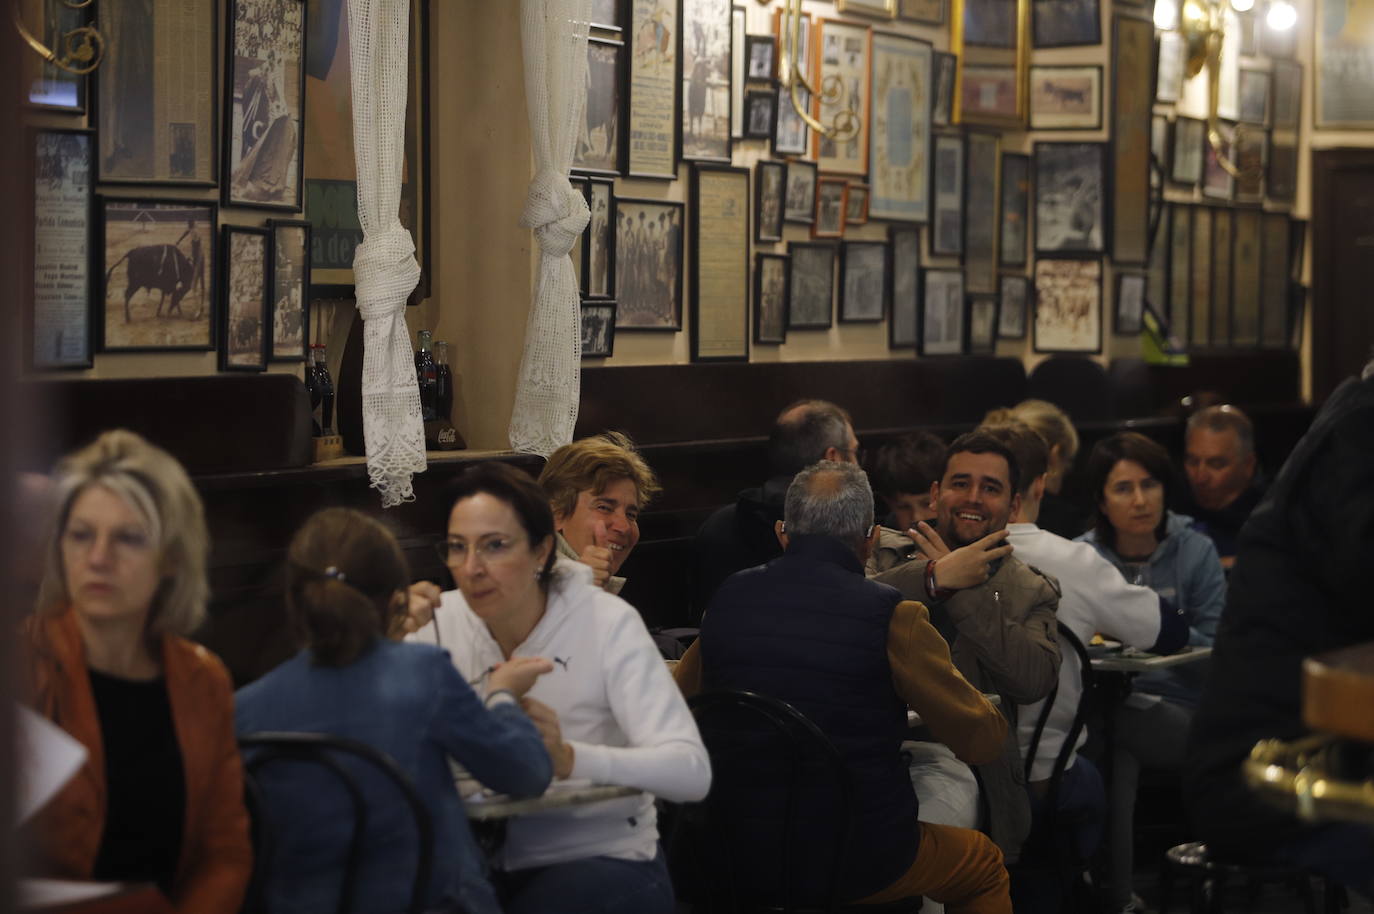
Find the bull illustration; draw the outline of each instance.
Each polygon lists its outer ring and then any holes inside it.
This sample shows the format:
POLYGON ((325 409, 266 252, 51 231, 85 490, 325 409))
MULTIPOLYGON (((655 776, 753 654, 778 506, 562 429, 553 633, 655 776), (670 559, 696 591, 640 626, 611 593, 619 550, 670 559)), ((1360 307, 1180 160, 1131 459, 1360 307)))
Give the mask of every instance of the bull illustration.
POLYGON ((192 286, 196 273, 193 263, 179 248, 171 244, 154 244, 132 248, 108 269, 105 280, 107 288, 114 269, 127 260, 127 282, 124 294, 125 323, 131 322, 130 302, 134 294, 143 288, 160 293, 156 316, 161 316, 166 303, 169 318, 173 313, 181 315, 181 302, 192 286), (171 298, 169 305, 166 298, 170 294, 171 298))

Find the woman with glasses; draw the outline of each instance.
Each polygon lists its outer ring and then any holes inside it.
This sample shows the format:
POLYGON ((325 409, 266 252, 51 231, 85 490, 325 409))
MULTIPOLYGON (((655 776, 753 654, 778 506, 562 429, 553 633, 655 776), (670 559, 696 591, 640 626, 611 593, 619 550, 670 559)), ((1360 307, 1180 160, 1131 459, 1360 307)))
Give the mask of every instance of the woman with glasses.
POLYGON ((486 463, 459 477, 441 553, 459 588, 444 594, 434 618, 410 639, 441 644, 452 652, 456 667, 481 694, 490 690, 492 671, 513 658, 541 657, 553 663, 553 671, 534 684, 522 704, 540 729, 553 762, 555 778, 639 788, 639 794, 567 811, 512 818, 498 859, 507 912, 624 912, 628 914, 671 914, 675 903, 656 829, 654 795, 677 803, 702 799, 710 785, 709 763, 695 723, 636 610, 594 583, 592 568, 555 554, 555 522, 545 491, 526 475, 504 464, 486 463))
MULTIPOLYGON (((1078 539, 1090 543, 1132 583, 1150 587, 1188 621, 1190 646, 1211 646, 1225 601, 1225 576, 1212 540, 1191 528, 1192 519, 1165 510, 1173 473, 1165 448, 1139 433, 1125 431, 1097 443, 1088 459, 1088 475, 1096 506, 1096 527, 1078 539)), ((1134 680, 1131 694, 1117 713, 1111 787, 1112 910, 1133 911, 1140 907, 1131 886, 1133 813, 1140 768, 1147 767, 1181 770, 1186 736, 1205 675, 1206 663, 1194 663, 1184 667, 1141 675, 1134 680)))

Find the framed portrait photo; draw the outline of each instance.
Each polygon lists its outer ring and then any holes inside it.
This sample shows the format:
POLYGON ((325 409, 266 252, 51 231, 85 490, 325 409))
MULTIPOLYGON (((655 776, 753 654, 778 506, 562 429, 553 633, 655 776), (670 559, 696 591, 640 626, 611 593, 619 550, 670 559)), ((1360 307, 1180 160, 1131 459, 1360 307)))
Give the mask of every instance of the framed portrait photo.
POLYGON ((215 204, 188 200, 155 200, 100 197, 97 207, 99 234, 97 266, 102 305, 96 313, 103 351, 211 350, 215 348, 217 271, 218 255, 215 204))
POLYGON ((587 39, 587 91, 583 125, 579 125, 578 136, 574 144, 573 171, 587 174, 616 175, 621 173, 621 135, 625 77, 625 47, 622 41, 593 36, 587 39))
POLYGON ((1004 153, 1002 157, 1000 185, 1001 199, 1000 213, 1001 217, 999 253, 1000 263, 1005 266, 1023 266, 1027 263, 1030 190, 1030 157, 1024 154, 1004 153))
POLYGON ((933 51, 928 43, 903 36, 875 33, 872 38, 872 136, 888 139, 871 143, 869 149, 868 179, 871 193, 868 205, 873 218, 923 223, 928 221, 930 174, 929 164, 931 96, 933 51))
POLYGON ((306 0, 229 0, 229 73, 226 81, 223 204, 296 212, 302 208, 303 179, 306 0))
POLYGON ((919 228, 912 226, 894 226, 889 229, 891 305, 889 325, 889 349, 914 349, 918 342, 919 319, 918 315, 920 283, 919 250, 919 228))
POLYGON ((816 191, 816 204, 815 219, 812 225, 812 238, 840 238, 844 234, 848 209, 847 200, 849 185, 848 179, 841 177, 823 176, 818 179, 816 191))
POLYGON ((958 355, 964 353, 966 336, 965 324, 966 312, 964 297, 964 275, 962 270, 927 268, 922 275, 922 297, 920 339, 920 354, 925 355, 958 355))
POLYGON ((840 319, 842 323, 859 322, 878 322, 884 319, 889 286, 887 273, 888 251, 886 242, 862 241, 846 241, 841 246, 840 319))
POLYGON ((1241 173, 1234 181, 1234 202, 1256 204, 1263 202, 1265 166, 1268 158, 1268 132, 1259 128, 1242 128, 1236 131, 1232 145, 1234 163, 1241 173))
POLYGON ((1036 251, 1042 253, 1101 253, 1105 251, 1106 219, 1105 145, 1100 143, 1054 143, 1038 142, 1034 145, 1035 167, 1036 251))
POLYGON ((978 294, 969 296, 967 322, 968 330, 967 347, 966 351, 970 354, 995 354, 998 332, 998 299, 994 296, 978 294))
POLYGON ((581 270, 583 296, 592 299, 615 298, 615 236, 612 230, 611 217, 613 208, 613 179, 589 178, 582 182, 591 217, 584 235, 581 270))
POLYGON ((755 240, 764 243, 781 241, 784 212, 784 199, 787 165, 782 162, 759 160, 755 167, 755 240))
POLYGON ((788 323, 788 285, 790 280, 789 259, 787 255, 760 252, 755 254, 754 287, 754 344, 780 344, 785 342, 788 323))
POLYGON ((1116 335, 1135 335, 1141 332, 1146 298, 1146 276, 1140 273, 1118 272, 1116 276, 1116 283, 1113 331, 1116 335))
POLYGON ((675 38, 679 19, 678 0, 632 0, 631 15, 626 144, 626 173, 632 177, 674 180, 676 172, 682 85, 678 74, 679 44, 675 38))
POLYGON ((617 298, 616 327, 622 330, 678 331, 682 329, 683 254, 684 244, 684 205, 680 202, 613 197, 612 220, 614 227, 614 262, 610 267, 617 298))
POLYGON ((1023 275, 1002 275, 999 279, 999 291, 1000 303, 997 335, 1001 339, 1024 339, 1026 334, 1027 317, 1030 295, 1030 279, 1023 275))
POLYGON ((309 283, 310 223, 300 220, 269 220, 268 227, 271 234, 269 246, 269 360, 274 361, 302 361, 306 360, 309 338, 310 287, 309 283))
POLYGON ((832 326, 836 266, 838 255, 837 245, 821 242, 790 242, 788 247, 790 257, 788 290, 789 296, 788 329, 823 329, 832 326))
POLYGON ((751 81, 773 81, 776 76, 776 45, 772 35, 746 35, 745 40, 746 70, 746 78, 751 81))
MULTIPOLYGON (((1204 197, 1228 202, 1234 198, 1236 180, 1224 167, 1218 159, 1217 150, 1210 142, 1205 142, 1203 152, 1202 192, 1204 197)), ((1223 143, 1222 153, 1229 159, 1233 156, 1235 129, 1225 124, 1221 124, 1217 126, 1223 143)))
POLYGON ((698 165, 693 168, 691 188, 691 262, 693 267, 691 323, 691 357, 694 362, 747 361, 750 334, 749 319, 750 171, 746 168, 698 165))
POLYGON ((933 56, 932 99, 931 124, 936 127, 946 127, 951 124, 954 107, 954 99, 957 70, 957 59, 955 55, 946 52, 936 51, 933 56))
POLYGON ((1100 259, 1067 259, 1041 258, 1035 262, 1035 314, 1033 347, 1036 352, 1096 353, 1101 351, 1101 297, 1102 263, 1100 259))
POLYGON ((796 223, 813 224, 815 219, 816 197, 818 174, 816 164, 798 160, 789 160, 786 165, 786 188, 784 206, 784 221, 796 223))
POLYGON ((771 139, 774 135, 777 113, 778 96, 775 90, 749 90, 746 94, 745 99, 743 136, 747 139, 771 139))
POLYGON ((1034 130, 1096 130, 1101 128, 1102 108, 1102 67, 1098 65, 1082 66, 1030 66, 1030 128, 1034 130))
POLYGON ((29 130, 33 209, 28 218, 33 231, 30 247, 31 282, 28 286, 26 367, 34 369, 79 369, 93 366, 92 314, 93 288, 91 242, 93 235, 93 195, 95 136, 86 130, 43 128, 29 130))
POLYGON ((582 358, 608 358, 612 356, 615 336, 617 304, 612 301, 583 301, 580 308, 580 349, 582 358))
MULTIPOLYGON (((809 148, 809 128, 802 118, 792 100, 792 92, 786 87, 780 86, 776 89, 777 101, 777 113, 772 146, 772 154, 780 156, 805 156, 809 148)), ((796 86, 797 104, 804 110, 810 111, 810 94, 804 89, 796 86)))
POLYGON ((219 368, 224 371, 241 371, 260 372, 266 369, 269 341, 266 323, 268 290, 267 275, 269 260, 269 232, 261 229, 226 225, 221 233, 223 249, 223 303, 220 333, 219 368))
MULTIPOLYGON (((689 160, 729 162, 731 153, 731 102, 735 87, 732 48, 735 19, 730 0, 682 0, 680 28, 677 37, 680 50, 683 105, 680 133, 682 158, 689 160)), ((743 71, 743 37, 741 33, 739 63, 743 71)))
POLYGON ((845 219, 846 225, 862 225, 868 223, 870 200, 870 189, 868 185, 850 180, 847 190, 845 208, 845 219))

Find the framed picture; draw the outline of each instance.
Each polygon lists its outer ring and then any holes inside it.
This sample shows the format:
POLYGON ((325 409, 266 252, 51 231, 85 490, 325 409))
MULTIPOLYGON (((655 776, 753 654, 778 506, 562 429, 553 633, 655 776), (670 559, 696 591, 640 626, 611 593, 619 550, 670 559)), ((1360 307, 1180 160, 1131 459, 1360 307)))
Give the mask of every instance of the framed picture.
POLYGON ((964 0, 961 19, 964 45, 1005 49, 1015 49, 1017 41, 1017 6, 1014 0, 964 0))
POLYGON ((944 256, 960 256, 963 252, 963 242, 965 151, 963 137, 957 134, 937 134, 934 139, 934 166, 932 198, 934 209, 929 240, 931 255, 944 256))
POLYGON ((1257 204, 1263 202, 1263 182, 1267 157, 1267 130, 1243 127, 1236 130, 1233 143, 1234 163, 1241 173, 1234 181, 1234 202, 1257 204))
POLYGON ((1271 75, 1268 71, 1241 68, 1239 72, 1239 120, 1244 123, 1263 125, 1268 123, 1270 113, 1271 75))
POLYGON ((310 223, 299 220, 270 220, 268 226, 271 236, 269 248, 269 316, 270 321, 269 358, 273 361, 305 361, 308 349, 310 300, 309 277, 310 223))
POLYGON ((964 253, 966 272, 966 291, 973 293, 992 294, 997 292, 997 245, 1000 228, 998 211, 999 191, 997 184, 1000 159, 999 134, 970 130, 966 138, 967 170, 969 174, 983 176, 978 180, 966 182, 966 203, 964 253))
POLYGON ((788 306, 789 298, 788 285, 790 278, 789 259, 786 255, 758 252, 755 256, 754 287, 754 344, 780 344, 785 342, 788 323, 788 306))
POLYGON ((268 286, 267 278, 269 233, 262 229, 226 225, 221 233, 223 249, 223 303, 220 333, 219 368, 224 371, 241 371, 260 372, 266 369, 269 340, 266 326, 268 286))
MULTIPOLYGON (((37 56, 26 53, 19 57, 22 102, 27 107, 73 113, 85 113, 87 106, 87 79, 85 75, 73 74, 37 56)), ((16 4, 16 11, 31 32, 56 52, 62 44, 64 35, 92 24, 92 7, 87 4, 70 4, 64 0, 32 0, 16 4)))
MULTIPOLYGON (((774 155, 803 156, 807 153, 809 146, 809 129, 794 105, 791 92, 788 88, 780 86, 776 89, 777 101, 777 114, 772 149, 774 155)), ((805 90, 797 87, 797 102, 805 111, 810 109, 810 94, 805 90)))
POLYGON ((103 306, 98 313, 102 351, 212 350, 215 346, 217 261, 216 208, 212 203, 178 200, 116 199, 102 196, 98 203, 101 259, 97 261, 103 306))
POLYGON ((1031 0, 1033 35, 1033 47, 1038 48, 1097 45, 1102 43, 1100 8, 1098 0, 1031 0))
MULTIPOLYGON (((684 99, 680 134, 682 159, 729 162, 731 151, 731 102, 734 83, 732 64, 733 17, 730 0, 681 0, 681 22, 678 34, 681 62, 682 95, 684 99)), ((744 67, 741 48, 740 67, 744 67)))
POLYGON ((1166 104, 1174 104, 1181 98, 1184 75, 1185 47, 1183 36, 1175 30, 1164 30, 1159 33, 1156 74, 1155 95, 1156 101, 1166 104))
POLYGON ((948 17, 946 0, 897 0, 897 17, 904 20, 939 26, 944 25, 948 17))
POLYGON ((964 123, 1014 127, 1019 127, 1024 108, 1020 72, 1016 66, 963 64, 961 68, 961 93, 959 97, 959 120, 964 123))
POLYGON ((957 59, 953 54, 937 51, 933 55, 932 102, 931 124, 937 127, 946 127, 951 124, 954 107, 954 96, 957 71, 957 59))
POLYGON ((97 27, 105 39, 105 53, 95 74, 96 118, 98 142, 97 181, 102 184, 123 183, 212 186, 218 183, 215 104, 218 67, 217 5, 213 0, 146 0, 140 3, 96 3, 97 27))
POLYGON ((617 304, 612 301, 583 301, 580 310, 580 352, 582 358, 608 358, 612 356, 617 318, 617 304))
POLYGON ((682 330, 683 204, 679 202, 612 197, 612 219, 615 225, 614 246, 614 262, 610 267, 614 288, 618 294, 616 320, 618 330, 682 330))
POLYGON ((1294 61, 1276 60, 1272 62, 1272 113, 1273 125, 1276 130, 1291 130, 1295 132, 1299 129, 1300 123, 1303 69, 1301 64, 1294 61))
POLYGON ((1262 299, 1261 232, 1262 214, 1258 209, 1242 208, 1234 211, 1232 301, 1233 305, 1231 342, 1234 346, 1248 348, 1258 346, 1260 342, 1260 303, 1262 299))
POLYGON ((297 212, 302 208, 303 133, 305 0, 229 0, 229 68, 226 82, 223 203, 227 206, 241 206, 297 212))
POLYGON ((1175 183, 1194 186, 1202 180, 1204 161, 1204 147, 1206 143, 1206 123, 1202 120, 1179 116, 1174 123, 1170 178, 1175 183))
POLYGON ((891 19, 895 14, 896 0, 836 0, 836 9, 842 13, 854 13, 886 19, 891 19))
POLYGON ((1298 165, 1298 152, 1297 139, 1294 133, 1276 131, 1272 133, 1266 177, 1266 195, 1272 200, 1290 203, 1295 202, 1298 165))
POLYGON ((578 136, 575 142, 572 170, 588 174, 615 175, 621 174, 620 142, 625 64, 624 45, 622 41, 589 36, 587 47, 587 96, 582 125, 578 124, 578 136))
POLYGON ((841 322, 879 322, 885 317, 889 285, 887 274, 888 252, 886 242, 862 241, 845 241, 841 247, 841 276, 839 310, 841 322))
POLYGON ((1288 324, 1288 297, 1290 281, 1288 259, 1290 248, 1290 222, 1286 213, 1264 213, 1261 228, 1261 290, 1260 313, 1260 345, 1267 348, 1285 348, 1288 342, 1290 331, 1288 324))
POLYGON ((995 354, 998 326, 998 300, 995 296, 985 295, 971 295, 968 300, 968 314, 967 323, 968 329, 967 352, 971 354, 995 354))
POLYGON ((774 135, 778 98, 776 90, 750 90, 746 93, 744 118, 745 116, 744 137, 751 139, 771 139, 774 135))
POLYGON ((832 324, 837 248, 834 244, 815 242, 789 242, 788 329, 829 328, 832 324))
POLYGON ((925 355, 958 355, 964 352, 966 338, 965 321, 967 316, 964 299, 964 275, 962 270, 928 268, 923 272, 920 341, 920 354, 925 355))
POLYGON ((1213 346, 1225 346, 1229 344, 1231 336, 1233 225, 1233 210, 1226 208, 1217 208, 1213 214, 1211 260, 1213 277, 1212 284, 1211 330, 1210 337, 1213 346))
POLYGON ((1314 129, 1374 129, 1374 94, 1369 91, 1369 73, 1374 72, 1374 48, 1361 24, 1370 13, 1370 0, 1317 0, 1312 20, 1315 36, 1313 61, 1315 84, 1314 129))
MULTIPOLYGON (((1203 196, 1215 199, 1229 201, 1234 197, 1235 178, 1220 164, 1216 148, 1209 142, 1205 142, 1203 152, 1203 175, 1202 190, 1203 196)), ((1220 123, 1218 129, 1223 141, 1223 153, 1230 159, 1233 154, 1233 145, 1234 129, 1220 123)))
POLYGON ((611 213, 613 209, 613 179, 593 178, 584 183, 586 198, 591 215, 585 235, 585 243, 582 250, 582 292, 585 297, 596 299, 615 297, 615 256, 614 237, 611 230, 611 213))
POLYGON ((693 362, 748 361, 750 325, 749 318, 750 173, 748 169, 697 165, 692 172, 690 210, 693 216, 691 224, 691 262, 693 266, 691 325, 691 357, 693 362))
POLYGON ((1061 352, 1096 353, 1101 351, 1101 296, 1102 264, 1100 259, 1065 259, 1043 258, 1035 262, 1035 314, 1033 347, 1036 352, 1061 352))
POLYGON ((853 181, 849 181, 845 201, 845 219, 846 225, 862 225, 867 223, 869 214, 870 189, 868 185, 853 181))
POLYGON ((1001 199, 1000 264, 1007 266, 1024 266, 1027 261, 1030 185, 1030 156, 1005 152, 1002 156, 1000 186, 1001 199))
POLYGON ((817 183, 815 220, 812 226, 812 238, 840 238, 844 234, 847 212, 847 199, 849 183, 847 179, 822 175, 817 183))
POLYGON ((889 237, 891 272, 891 304, 889 326, 889 348, 896 349, 915 348, 918 342, 919 269, 919 229, 913 226, 894 226, 889 229, 889 237))
POLYGON ((1154 54, 1154 26, 1149 20, 1117 14, 1114 18, 1114 72, 1111 134, 1112 172, 1109 234, 1113 261, 1118 263, 1145 266, 1149 245, 1150 158, 1151 122, 1154 96, 1150 83, 1154 54))
POLYGON ((759 160, 755 167, 755 240, 761 243, 781 241, 784 211, 784 197, 787 165, 782 162, 759 160))
POLYGON ((1102 98, 1102 67, 1098 65, 1083 66, 1030 66, 1030 128, 1034 130, 1096 130, 1101 128, 1102 98))
POLYGON ((784 210, 784 220, 788 222, 814 224, 816 206, 817 168, 815 164, 798 160, 789 160, 786 165, 786 190, 784 210))
POLYGON ((730 121, 729 134, 732 139, 741 139, 744 135, 744 89, 746 82, 746 67, 745 46, 747 11, 744 6, 735 3, 731 10, 730 55, 730 121))
POLYGON ((31 285, 28 289, 26 367, 34 369, 76 369, 93 367, 92 318, 93 285, 91 249, 95 138, 90 131, 43 128, 29 131, 33 210, 28 216, 33 230, 29 253, 31 285))
POLYGON ((876 32, 872 38, 872 136, 887 139, 871 143, 869 149, 868 177, 871 194, 867 204, 873 218, 924 223, 928 221, 930 176, 929 162, 932 71, 933 51, 928 43, 897 35, 876 32))
POLYGON ((999 279, 999 290, 1000 304, 997 336, 1002 339, 1024 339, 1026 334, 1027 316, 1030 294, 1030 280, 1024 275, 1002 275, 999 279))
POLYGON ((626 143, 626 175, 633 177, 672 180, 676 177, 678 134, 681 122, 681 84, 678 69, 678 0, 632 0, 630 16, 630 49, 626 143))
MULTIPOLYGON (((1190 296, 1192 306, 1186 333, 1190 346, 1197 348, 1211 346, 1211 311, 1213 300, 1213 290, 1212 285, 1213 265, 1204 253, 1212 250, 1213 222, 1214 209, 1204 206, 1191 207, 1193 219, 1191 244, 1194 252, 1191 263, 1190 296)), ((1184 328, 1177 328, 1177 332, 1184 333, 1184 328)))
POLYGON ((1037 253, 1100 253, 1105 251, 1106 215, 1105 208, 1105 145, 1100 143, 1069 142, 1059 143, 1036 142, 1034 146, 1035 166, 1035 240, 1037 253))
POLYGON ((819 94, 813 99, 815 117, 823 124, 831 124, 848 110, 857 116, 857 131, 845 139, 830 138, 812 130, 813 155, 823 171, 862 176, 868 169, 869 27, 841 21, 820 19, 816 26, 817 50, 814 86, 837 85, 843 90, 830 97, 819 94))
POLYGON ((776 46, 773 36, 765 35, 746 35, 745 40, 746 68, 746 79, 753 81, 771 81, 776 78, 776 46))
POLYGON ((1138 335, 1143 327, 1143 316, 1146 299, 1146 278, 1144 274, 1119 271, 1116 274, 1116 285, 1113 330, 1116 335, 1138 335))
POLYGON ((624 26, 624 17, 621 5, 622 0, 591 0, 590 23, 595 28, 606 30, 622 31, 624 26))

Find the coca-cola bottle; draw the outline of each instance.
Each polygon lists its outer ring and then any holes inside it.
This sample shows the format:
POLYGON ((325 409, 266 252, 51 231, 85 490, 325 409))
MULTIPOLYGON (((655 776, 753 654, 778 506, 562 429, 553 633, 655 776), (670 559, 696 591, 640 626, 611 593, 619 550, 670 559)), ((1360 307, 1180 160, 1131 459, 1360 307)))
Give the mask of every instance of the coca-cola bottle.
POLYGON ((310 346, 310 362, 305 371, 305 382, 310 395, 313 431, 316 436, 333 434, 332 426, 335 394, 333 382, 327 366, 327 352, 324 344, 317 343, 310 346))
POLYGON ((446 341, 435 341, 434 350, 436 367, 435 374, 435 407, 437 418, 448 421, 452 421, 453 389, 453 383, 451 370, 448 361, 448 345, 446 341))
POLYGON ((429 422, 437 417, 436 406, 437 366, 431 351, 431 331, 421 329, 418 333, 420 347, 415 354, 415 362, 423 421, 429 422))

